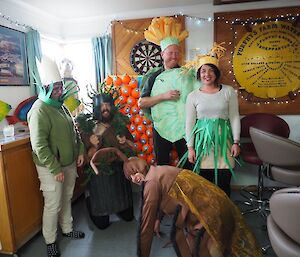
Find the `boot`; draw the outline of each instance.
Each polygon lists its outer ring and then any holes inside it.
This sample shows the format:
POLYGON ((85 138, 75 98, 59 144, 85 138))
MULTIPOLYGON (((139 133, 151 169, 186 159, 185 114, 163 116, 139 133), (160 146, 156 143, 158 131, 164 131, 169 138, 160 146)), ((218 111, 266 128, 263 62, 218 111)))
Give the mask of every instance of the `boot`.
POLYGON ((54 243, 48 244, 47 245, 47 256, 50 257, 60 257, 60 253, 57 245, 55 241, 54 243))
POLYGON ((80 231, 76 231, 74 230, 68 233, 64 233, 62 234, 65 238, 66 237, 73 239, 81 239, 85 237, 85 233, 80 231))

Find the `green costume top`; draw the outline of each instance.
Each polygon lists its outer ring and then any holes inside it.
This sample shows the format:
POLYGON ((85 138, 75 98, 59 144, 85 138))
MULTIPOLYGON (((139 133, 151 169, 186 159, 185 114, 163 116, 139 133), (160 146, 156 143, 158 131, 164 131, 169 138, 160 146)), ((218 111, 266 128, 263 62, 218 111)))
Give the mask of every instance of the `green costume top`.
POLYGON ((181 139, 185 136, 185 121, 186 117, 185 112, 185 106, 187 95, 196 88, 199 88, 200 86, 199 82, 194 78, 193 74, 183 73, 181 68, 175 68, 163 71, 156 77, 152 88, 150 96, 152 97, 166 92, 172 90, 180 90, 180 99, 176 101, 163 101, 157 104, 151 108, 151 115, 154 127, 159 134, 168 141, 173 142, 177 141, 181 139))
POLYGON ((39 99, 34 104, 28 114, 28 121, 30 132, 30 136, 33 153, 33 159, 35 164, 39 166, 47 167, 52 174, 57 174, 61 171, 61 167, 67 166, 73 163, 77 158, 78 154, 83 154, 84 148, 82 143, 77 133, 71 116, 68 111, 64 106, 56 107, 48 104, 39 99))

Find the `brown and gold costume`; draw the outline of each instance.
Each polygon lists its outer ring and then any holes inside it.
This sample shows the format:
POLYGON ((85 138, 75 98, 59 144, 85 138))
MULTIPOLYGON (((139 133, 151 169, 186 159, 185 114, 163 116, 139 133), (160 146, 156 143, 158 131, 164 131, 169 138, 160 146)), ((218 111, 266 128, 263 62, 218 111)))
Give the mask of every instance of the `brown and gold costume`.
MULTIPOLYGON (((162 211, 167 215, 172 215, 176 213, 176 207, 180 206, 176 221, 174 223, 175 234, 173 243, 178 256, 185 257, 193 257, 195 253, 190 239, 196 234, 200 224, 205 228, 206 236, 209 235, 218 248, 225 256, 240 257, 260 257, 262 254, 254 236, 246 224, 239 210, 226 195, 223 191, 202 177, 190 171, 168 166, 152 166, 145 178, 143 196, 143 203, 141 211, 138 248, 138 257, 149 257, 150 253, 156 217, 158 211, 162 211), (184 233, 187 229, 188 233, 184 233)), ((204 250, 200 247, 198 251, 204 250)))

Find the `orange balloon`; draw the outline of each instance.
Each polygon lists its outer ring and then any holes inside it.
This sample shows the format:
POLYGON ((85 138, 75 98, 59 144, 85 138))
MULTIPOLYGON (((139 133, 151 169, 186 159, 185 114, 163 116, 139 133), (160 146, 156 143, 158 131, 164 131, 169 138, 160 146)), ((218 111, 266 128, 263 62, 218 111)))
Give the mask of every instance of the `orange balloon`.
POLYGON ((140 90, 137 88, 133 89, 131 92, 131 96, 137 99, 138 98, 140 97, 140 90))
POLYGON ((131 110, 131 106, 130 105, 126 105, 124 108, 125 114, 127 114, 125 115, 130 114, 131 110))
POLYGON ((142 150, 142 144, 141 143, 137 141, 137 142, 134 143, 134 148, 135 148, 137 152, 141 152, 142 150))
POLYGON ((129 129, 130 132, 134 132, 136 128, 134 124, 130 124, 129 129))
POLYGON ((143 153, 139 153, 141 154, 138 154, 138 157, 142 159, 147 160, 147 156, 143 153))
POLYGON ((153 155, 151 154, 147 156, 147 161, 149 165, 154 165, 155 163, 155 159, 153 155))
POLYGON ((132 114, 130 113, 131 114, 127 114, 128 119, 130 120, 132 118, 132 114))
POLYGON ((153 136, 152 131, 152 127, 150 127, 146 130, 146 134, 148 137, 152 137, 153 136))
POLYGON ((139 111, 139 107, 137 105, 133 105, 135 106, 132 106, 131 111, 132 114, 134 115, 138 113, 139 111))
POLYGON ((133 137, 134 141, 138 141, 140 138, 140 134, 136 131, 135 131, 131 133, 132 137, 133 137))
POLYGON ((105 79, 105 84, 107 85, 111 85, 113 83, 113 79, 109 76, 105 79))
POLYGON ((129 117, 130 122, 133 124, 134 124, 134 121, 135 117, 132 113, 129 117))
POLYGON ((122 78, 122 80, 123 84, 127 84, 125 85, 129 84, 130 80, 131 82, 131 77, 127 74, 125 73, 122 78))
POLYGON ((142 117, 140 115, 136 115, 134 121, 135 124, 139 124, 142 123, 142 117))
POLYGON ((147 153, 145 154, 149 154, 152 153, 152 149, 153 150, 151 145, 147 144, 144 144, 142 147, 142 152, 147 153))
POLYGON ((122 84, 122 81, 120 77, 116 76, 115 77, 114 75, 113 80, 114 85, 119 86, 122 84))
POLYGON ((134 106, 136 102, 136 99, 131 96, 130 95, 127 99, 127 102, 130 106, 134 106))
POLYGON ((142 124, 140 124, 138 125, 136 130, 140 133, 144 133, 146 131, 146 127, 142 124))
POLYGON ((147 125, 151 124, 151 121, 149 120, 145 117, 143 117, 143 121, 141 122, 145 125, 147 125))
POLYGON ((140 141, 143 145, 147 144, 148 140, 148 137, 144 134, 143 133, 140 137, 139 141, 140 139, 140 141))
POLYGON ((131 79, 130 83, 129 81, 129 86, 132 88, 137 88, 138 86, 138 81, 135 79, 131 79))
POLYGON ((129 86, 125 85, 124 84, 121 88, 121 94, 125 96, 129 96, 131 92, 131 88, 129 86))
POLYGON ((127 101, 127 97, 122 95, 118 97, 120 98, 116 99, 119 100, 119 104, 122 105, 124 105, 127 101))

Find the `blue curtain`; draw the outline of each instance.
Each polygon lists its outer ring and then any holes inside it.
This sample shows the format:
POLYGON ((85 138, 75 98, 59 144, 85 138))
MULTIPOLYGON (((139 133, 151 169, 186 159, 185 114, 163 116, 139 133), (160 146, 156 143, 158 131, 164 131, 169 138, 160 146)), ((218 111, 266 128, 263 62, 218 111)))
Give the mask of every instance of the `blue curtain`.
POLYGON ((93 48, 95 65, 96 79, 96 81, 97 85, 102 82, 103 82, 106 77, 110 74, 112 73, 112 49, 111 36, 109 35, 104 35, 106 36, 97 37, 92 39, 93 48))
POLYGON ((40 79, 36 63, 36 59, 37 59, 41 62, 42 55, 41 44, 40 35, 38 31, 34 30, 31 29, 30 31, 26 33, 26 45, 28 60, 29 75, 29 79, 31 90, 31 94, 33 95, 37 94, 37 89, 35 85, 35 82, 34 75, 39 81, 40 79))

